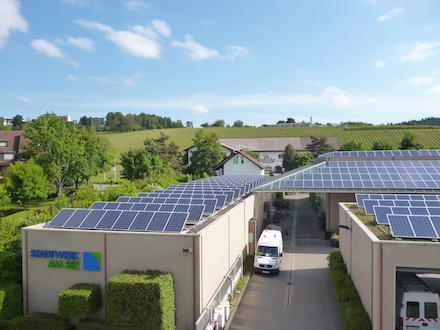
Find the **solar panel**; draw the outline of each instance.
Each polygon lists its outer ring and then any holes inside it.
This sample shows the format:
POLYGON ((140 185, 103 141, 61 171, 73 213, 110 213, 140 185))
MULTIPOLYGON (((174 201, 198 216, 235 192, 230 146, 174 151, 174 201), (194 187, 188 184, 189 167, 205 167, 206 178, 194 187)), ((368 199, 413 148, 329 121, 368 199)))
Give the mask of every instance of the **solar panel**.
POLYGON ((188 217, 188 213, 172 213, 170 216, 168 221, 163 230, 165 232, 181 232, 186 222, 188 217))
POLYGON ((146 231, 163 231, 163 230, 169 219, 171 214, 170 212, 155 212, 149 224, 146 229, 146 231))
POLYGON ((154 212, 139 212, 128 228, 128 230, 133 231, 145 231, 151 220, 153 216, 154 212))
POLYGON ((75 211, 75 209, 62 209, 53 219, 48 225, 48 227, 61 227, 67 222, 70 217, 75 211))
POLYGON ((94 229, 96 225, 107 211, 103 210, 90 210, 90 214, 87 217, 78 227, 78 228, 85 229, 94 229))
POLYGON ((130 226, 134 219, 138 214, 137 212, 122 212, 121 216, 118 219, 114 224, 112 228, 114 230, 127 230, 130 226))
POLYGON ((79 209, 78 208, 66 222, 63 226, 65 228, 77 228, 84 220, 88 215, 90 212, 90 210, 84 209, 85 210, 79 209))

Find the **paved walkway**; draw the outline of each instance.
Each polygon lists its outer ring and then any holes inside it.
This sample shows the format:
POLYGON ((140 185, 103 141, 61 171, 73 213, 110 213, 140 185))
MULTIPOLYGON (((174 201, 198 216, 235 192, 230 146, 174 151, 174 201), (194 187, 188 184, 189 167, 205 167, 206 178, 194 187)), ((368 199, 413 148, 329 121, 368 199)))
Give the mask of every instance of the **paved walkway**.
POLYGON ((324 234, 320 229, 318 221, 310 206, 307 194, 289 195, 290 210, 289 215, 285 220, 290 234, 284 237, 284 250, 281 271, 279 275, 269 275, 253 274, 247 286, 239 306, 232 314, 232 318, 228 322, 226 329, 233 330, 294 329, 311 329, 342 330, 343 327, 327 264, 327 256, 334 249, 328 240, 324 240, 324 234))

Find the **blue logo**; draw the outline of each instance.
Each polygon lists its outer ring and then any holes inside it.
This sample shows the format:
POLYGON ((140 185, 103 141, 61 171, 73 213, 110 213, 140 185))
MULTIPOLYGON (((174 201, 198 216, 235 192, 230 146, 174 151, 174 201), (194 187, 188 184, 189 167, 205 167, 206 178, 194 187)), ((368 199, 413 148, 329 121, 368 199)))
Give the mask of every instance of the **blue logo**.
POLYGON ((85 270, 96 271, 100 271, 101 269, 101 258, 100 253, 84 252, 83 255, 83 269, 85 270))

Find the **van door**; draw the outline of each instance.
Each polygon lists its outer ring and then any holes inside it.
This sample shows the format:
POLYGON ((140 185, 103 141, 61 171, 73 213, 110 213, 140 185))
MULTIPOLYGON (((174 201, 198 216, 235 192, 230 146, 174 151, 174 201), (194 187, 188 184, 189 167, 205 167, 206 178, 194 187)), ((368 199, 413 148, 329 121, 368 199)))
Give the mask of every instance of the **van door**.
POLYGON ((433 301, 432 296, 428 297, 421 295, 417 295, 411 294, 411 300, 405 301, 407 302, 403 304, 403 308, 405 308, 404 315, 403 319, 401 320, 403 325, 402 330, 440 330, 440 321, 438 317, 439 311, 439 305, 438 301, 433 301))

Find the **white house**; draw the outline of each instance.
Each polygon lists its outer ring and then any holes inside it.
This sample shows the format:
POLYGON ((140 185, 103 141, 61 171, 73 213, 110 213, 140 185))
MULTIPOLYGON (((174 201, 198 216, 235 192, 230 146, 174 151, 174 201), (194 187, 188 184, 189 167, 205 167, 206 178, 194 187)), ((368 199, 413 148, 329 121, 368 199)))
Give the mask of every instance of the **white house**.
POLYGON ((232 151, 230 155, 217 165, 216 165, 214 169, 217 176, 222 175, 241 175, 245 174, 258 175, 264 175, 265 165, 256 160, 243 151, 232 151))

